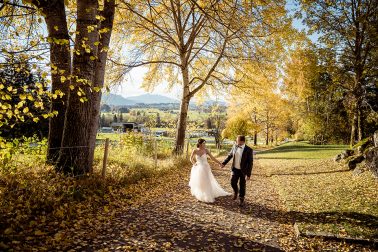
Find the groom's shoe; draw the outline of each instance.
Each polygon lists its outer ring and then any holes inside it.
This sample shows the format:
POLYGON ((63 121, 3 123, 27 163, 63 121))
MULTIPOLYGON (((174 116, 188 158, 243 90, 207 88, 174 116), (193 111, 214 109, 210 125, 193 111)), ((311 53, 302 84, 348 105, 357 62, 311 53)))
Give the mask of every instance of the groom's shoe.
POLYGON ((244 200, 244 198, 242 197, 240 197, 240 201, 239 206, 242 207, 245 205, 244 200))
POLYGON ((237 195, 239 194, 235 193, 234 192, 233 200, 236 200, 237 199, 237 195))

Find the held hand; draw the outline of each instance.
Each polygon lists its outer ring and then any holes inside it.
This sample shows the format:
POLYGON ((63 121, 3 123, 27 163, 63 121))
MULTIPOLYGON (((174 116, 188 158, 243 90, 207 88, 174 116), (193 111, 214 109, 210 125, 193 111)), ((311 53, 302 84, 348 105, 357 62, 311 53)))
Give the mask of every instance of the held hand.
POLYGON ((220 168, 224 168, 225 166, 225 165, 221 163, 219 164, 220 168))
POLYGON ((246 180, 250 180, 250 176, 246 176, 246 178, 245 176, 246 180))

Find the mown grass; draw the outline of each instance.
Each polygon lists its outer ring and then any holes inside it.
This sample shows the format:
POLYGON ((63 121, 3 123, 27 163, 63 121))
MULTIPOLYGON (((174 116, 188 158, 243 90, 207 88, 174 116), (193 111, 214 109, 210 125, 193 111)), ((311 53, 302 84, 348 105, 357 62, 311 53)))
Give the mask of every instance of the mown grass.
POLYGON ((331 158, 342 151, 349 147, 346 145, 312 145, 306 142, 292 142, 280 146, 276 148, 259 153, 259 158, 262 159, 326 159, 331 158))
POLYGON ((332 158, 347 146, 330 145, 322 146, 316 146, 305 143, 290 143, 258 154, 259 164, 266 168, 267 175, 270 176, 278 191, 281 200, 298 224, 302 231, 312 231, 329 233, 340 236, 346 236, 369 239, 378 239, 378 183, 368 171, 357 176, 342 164, 335 163, 332 158))

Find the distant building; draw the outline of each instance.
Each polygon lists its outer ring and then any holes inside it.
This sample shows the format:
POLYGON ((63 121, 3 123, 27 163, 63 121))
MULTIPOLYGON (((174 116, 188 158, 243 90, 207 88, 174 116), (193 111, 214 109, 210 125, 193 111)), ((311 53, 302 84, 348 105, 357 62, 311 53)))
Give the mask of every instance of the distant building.
POLYGON ((208 137, 209 136, 216 136, 218 133, 218 129, 209 129, 211 130, 207 130, 208 137))
POLYGON ((111 122, 111 129, 112 127, 114 131, 121 132, 140 132, 144 131, 144 126, 143 124, 139 124, 135 122, 117 123, 113 122, 112 124, 111 122))
POLYGON ((113 133, 114 131, 112 127, 101 127, 99 131, 101 133, 113 133))
POLYGON ((154 132, 155 136, 160 137, 164 136, 167 137, 168 135, 168 131, 164 130, 159 130, 154 132))

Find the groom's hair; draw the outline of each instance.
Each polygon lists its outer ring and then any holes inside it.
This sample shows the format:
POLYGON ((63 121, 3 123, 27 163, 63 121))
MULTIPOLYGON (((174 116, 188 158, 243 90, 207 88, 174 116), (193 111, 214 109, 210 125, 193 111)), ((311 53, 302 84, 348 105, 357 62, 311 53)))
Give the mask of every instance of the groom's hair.
POLYGON ((237 138, 241 141, 245 142, 245 136, 243 135, 238 135, 237 138))

